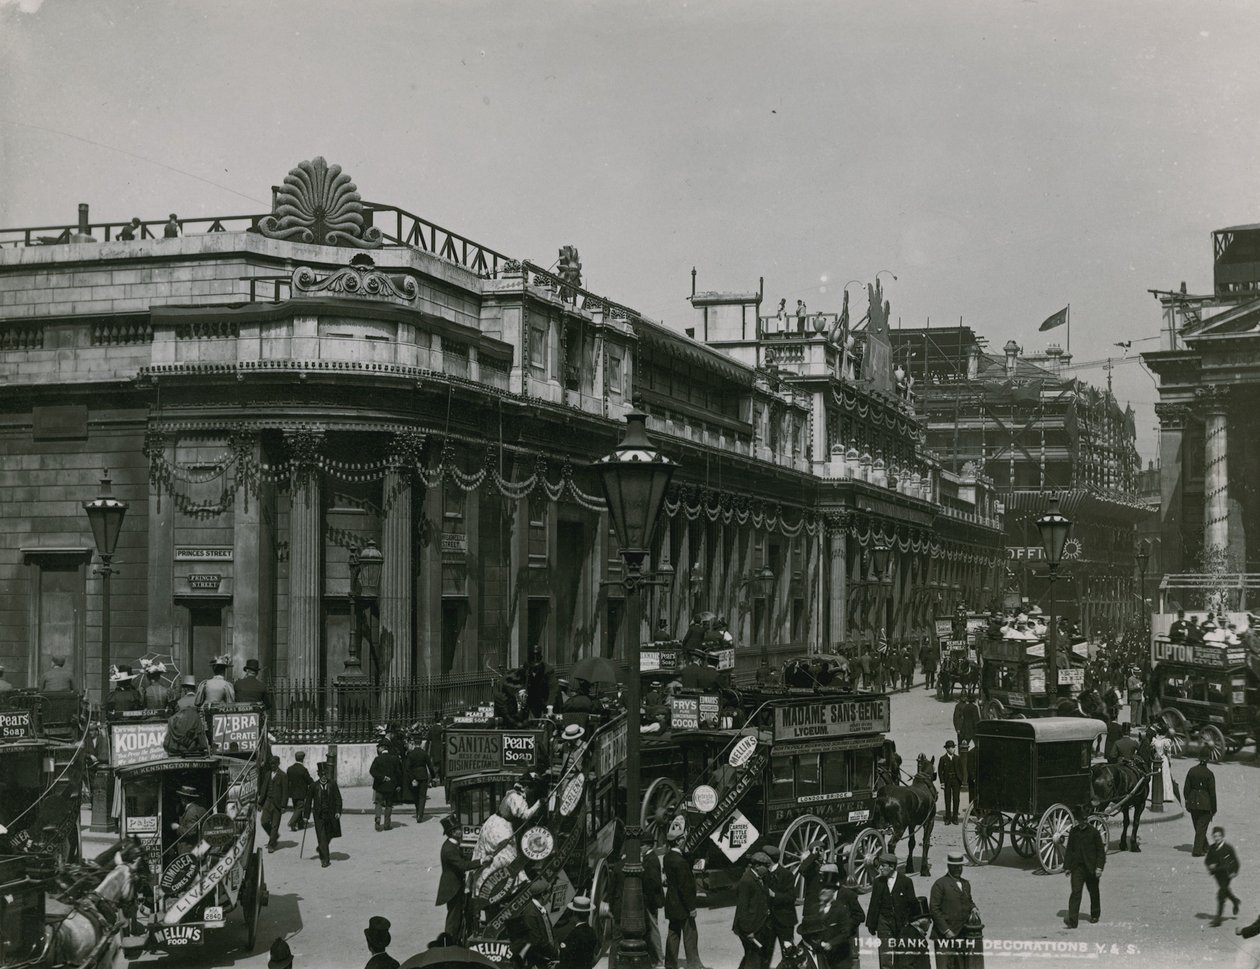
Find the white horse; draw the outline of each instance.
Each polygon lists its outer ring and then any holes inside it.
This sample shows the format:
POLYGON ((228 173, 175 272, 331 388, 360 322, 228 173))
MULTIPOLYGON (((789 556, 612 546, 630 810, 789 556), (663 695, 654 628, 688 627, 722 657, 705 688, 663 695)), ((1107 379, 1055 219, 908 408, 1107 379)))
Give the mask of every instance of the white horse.
POLYGON ((56 964, 83 965, 91 960, 90 965, 122 969, 127 961, 121 952, 121 937, 127 923, 122 907, 132 900, 135 890, 135 871, 140 857, 133 855, 128 861, 128 854, 121 845, 107 857, 105 864, 109 866, 104 875, 92 890, 70 901, 51 897, 46 900, 46 915, 49 950, 56 964))

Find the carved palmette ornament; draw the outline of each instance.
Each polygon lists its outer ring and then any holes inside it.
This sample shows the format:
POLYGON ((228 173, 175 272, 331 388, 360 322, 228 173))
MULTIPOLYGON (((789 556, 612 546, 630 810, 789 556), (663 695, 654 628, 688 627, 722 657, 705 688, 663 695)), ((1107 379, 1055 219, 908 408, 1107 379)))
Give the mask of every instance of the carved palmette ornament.
POLYGON ((368 256, 361 254, 355 256, 351 265, 322 276, 309 267, 299 267, 293 272, 292 283, 294 294, 307 296, 330 295, 392 301, 407 303, 415 300, 419 291, 416 281, 410 277, 398 274, 386 274, 375 268, 368 256))
POLYGON ((366 212, 354 183, 338 164, 329 165, 322 156, 291 168, 277 194, 273 214, 259 220, 259 232, 266 237, 324 245, 363 248, 378 248, 382 246, 381 230, 368 225, 366 212))

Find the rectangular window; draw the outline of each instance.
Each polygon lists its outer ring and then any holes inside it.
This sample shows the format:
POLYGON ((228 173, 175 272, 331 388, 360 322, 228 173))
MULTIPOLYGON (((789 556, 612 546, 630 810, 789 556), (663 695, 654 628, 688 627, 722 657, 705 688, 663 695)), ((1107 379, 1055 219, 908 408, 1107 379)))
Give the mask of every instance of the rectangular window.
POLYGON ((545 326, 533 326, 530 331, 529 352, 529 364, 532 370, 545 375, 548 356, 547 352, 548 330, 545 326))
POLYGON ((793 760, 791 756, 776 756, 771 758, 771 781, 770 800, 777 801, 788 801, 793 800, 795 796, 793 788, 793 760))
POLYGON ((813 754, 801 754, 797 756, 796 785, 796 798, 799 800, 806 797, 813 797, 822 793, 821 782, 820 755, 814 752, 813 754))
POLYGON ((619 395, 623 394, 623 358, 620 352, 610 350, 608 354, 608 392, 619 395))
POLYGON ((546 565, 548 553, 548 498, 534 494, 529 499, 529 521, 528 554, 531 567, 546 565))

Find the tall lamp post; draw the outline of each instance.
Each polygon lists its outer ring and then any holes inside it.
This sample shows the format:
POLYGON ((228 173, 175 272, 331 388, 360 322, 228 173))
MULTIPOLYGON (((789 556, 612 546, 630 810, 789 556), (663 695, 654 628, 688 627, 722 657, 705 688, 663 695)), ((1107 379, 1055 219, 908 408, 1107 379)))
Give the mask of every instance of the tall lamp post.
POLYGON ((646 415, 633 410, 627 414, 625 435, 612 452, 594 462, 593 468, 599 475, 626 571, 625 582, 630 637, 627 652, 626 708, 627 712, 626 775, 626 808, 621 931, 617 963, 620 969, 650 969, 651 963, 645 940, 647 928, 642 887, 640 772, 640 678, 641 594, 642 572, 666 493, 677 464, 653 447, 646 434, 646 415))
POLYGON ((768 642, 773 621, 773 604, 772 595, 776 578, 775 573, 766 565, 752 573, 749 579, 755 596, 767 600, 764 606, 766 615, 764 628, 758 631, 761 637, 761 666, 764 671, 768 671, 769 663, 768 642))
POLYGON ((888 598, 884 593, 883 587, 888 566, 891 550, 889 545, 881 541, 877 541, 872 550, 872 556, 876 580, 878 587, 877 595, 879 604, 878 609, 881 627, 886 636, 890 635, 887 613, 888 598))
POLYGON ((1145 586, 1147 569, 1150 557, 1151 547, 1149 540, 1142 539, 1135 553, 1135 559, 1140 575, 1140 611, 1139 616, 1145 620, 1149 620, 1149 613, 1146 606, 1145 586))
POLYGON ((1048 568, 1050 600, 1050 630, 1048 640, 1045 646, 1047 687, 1053 705, 1058 695, 1057 647, 1058 641, 1057 599, 1055 585, 1064 547, 1071 531, 1072 521, 1061 513, 1057 497, 1051 497, 1048 511, 1035 521, 1042 541, 1048 568))
POLYGON ((352 550, 349 559, 351 608, 351 641, 346 662, 347 674, 361 676, 363 671, 359 611, 361 600, 367 600, 364 604, 367 621, 368 659, 368 668, 371 697, 371 712, 375 714, 379 690, 380 666, 374 627, 374 606, 379 597, 380 581, 384 556, 374 541, 369 539, 363 546, 352 550))
POLYGON ((83 503, 90 524, 97 552, 102 564, 94 570, 102 579, 101 659, 100 676, 100 703, 103 712, 108 696, 111 659, 111 577, 117 570, 112 567, 112 561, 125 515, 130 506, 112 495, 111 479, 107 470, 101 480, 100 492, 94 500, 83 503))

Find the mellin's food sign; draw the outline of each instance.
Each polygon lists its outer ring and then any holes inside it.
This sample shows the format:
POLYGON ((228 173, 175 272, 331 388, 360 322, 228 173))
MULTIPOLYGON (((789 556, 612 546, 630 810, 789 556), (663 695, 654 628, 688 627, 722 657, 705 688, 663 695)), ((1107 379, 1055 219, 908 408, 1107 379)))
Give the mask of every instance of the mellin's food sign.
POLYGON ((887 696, 860 700, 812 701, 775 708, 775 741, 814 739, 889 731, 890 724, 890 705, 887 696))

